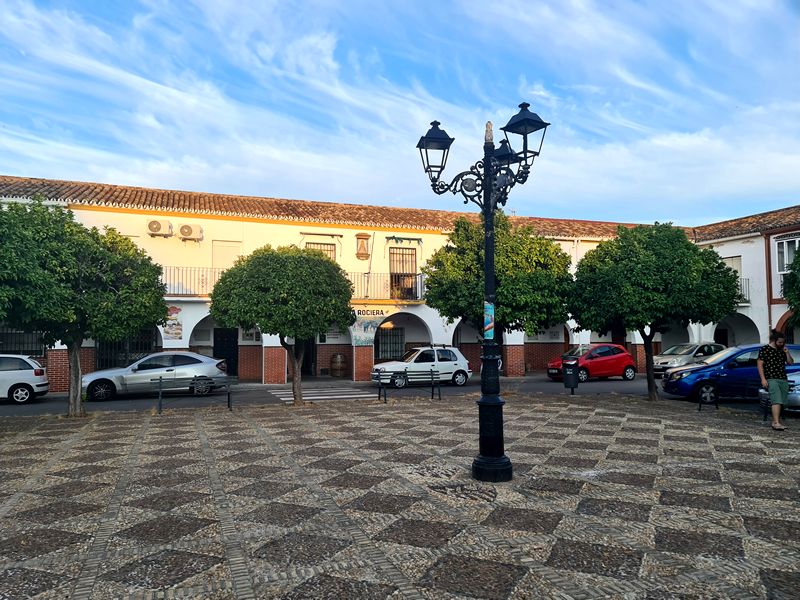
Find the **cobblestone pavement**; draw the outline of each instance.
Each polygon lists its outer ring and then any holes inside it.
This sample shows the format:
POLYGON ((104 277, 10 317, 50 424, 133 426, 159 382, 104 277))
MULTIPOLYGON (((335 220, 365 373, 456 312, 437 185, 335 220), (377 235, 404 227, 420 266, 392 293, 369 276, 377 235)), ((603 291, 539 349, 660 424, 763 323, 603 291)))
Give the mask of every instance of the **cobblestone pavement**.
POLYGON ((796 598, 800 587, 800 531, 798 485, 800 478, 800 432, 773 432, 754 415, 695 410, 694 405, 625 398, 507 397, 505 415, 506 448, 516 468, 513 482, 493 485, 475 482, 468 472, 477 444, 475 393, 460 400, 344 403, 294 409, 281 406, 169 411, 161 416, 138 413, 100 413, 79 421, 47 417, 0 420, 0 598, 177 598, 388 598, 627 598, 796 598))

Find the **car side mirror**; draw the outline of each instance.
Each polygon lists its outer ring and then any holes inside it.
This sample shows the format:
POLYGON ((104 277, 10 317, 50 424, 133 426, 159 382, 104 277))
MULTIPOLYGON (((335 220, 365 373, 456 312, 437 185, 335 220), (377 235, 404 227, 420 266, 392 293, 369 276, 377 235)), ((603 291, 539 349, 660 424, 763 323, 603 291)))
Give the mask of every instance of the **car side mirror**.
POLYGON ((739 365, 738 364, 736 361, 732 361, 726 364, 726 368, 732 369, 737 368, 738 368, 739 365))
POLYGON ((131 372, 136 372, 138 371, 138 367, 134 367, 136 366, 132 367, 131 368, 131 372))

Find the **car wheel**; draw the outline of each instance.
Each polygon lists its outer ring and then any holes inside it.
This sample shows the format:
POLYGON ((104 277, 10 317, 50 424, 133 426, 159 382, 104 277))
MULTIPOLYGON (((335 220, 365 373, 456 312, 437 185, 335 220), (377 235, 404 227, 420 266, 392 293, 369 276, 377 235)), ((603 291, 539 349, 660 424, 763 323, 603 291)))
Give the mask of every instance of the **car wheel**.
POLYGON ((397 375, 392 378, 391 384, 394 388, 399 389, 406 387, 407 383, 407 379, 405 375, 397 375))
POLYGON ((467 374, 463 371, 457 371, 452 378, 452 383, 457 386, 463 386, 467 383, 468 379, 467 374))
POLYGON ((19 384, 11 387, 9 390, 8 395, 15 403, 22 404, 27 402, 34 397, 33 389, 29 386, 23 384, 19 384))
POLYGON ((696 395, 700 403, 705 404, 712 404, 717 402, 718 394, 716 386, 710 382, 703 382, 696 387, 696 395))
POLYGON ((587 369, 585 368, 580 368, 578 372, 578 378, 580 383, 585 383, 589 378, 589 373, 587 369))
POLYGON ((209 394, 212 390, 212 381, 208 379, 204 378, 195 378, 192 383, 190 387, 190 393, 191 393, 197 396, 204 396, 209 394))
POLYGON ((102 401, 111 400, 115 395, 116 389, 113 383, 107 380, 99 380, 90 384, 87 391, 88 398, 93 401, 102 401))
POLYGON ((624 369, 622 376, 623 380, 630 381, 634 379, 636 375, 636 372, 633 366, 629 366, 624 369))

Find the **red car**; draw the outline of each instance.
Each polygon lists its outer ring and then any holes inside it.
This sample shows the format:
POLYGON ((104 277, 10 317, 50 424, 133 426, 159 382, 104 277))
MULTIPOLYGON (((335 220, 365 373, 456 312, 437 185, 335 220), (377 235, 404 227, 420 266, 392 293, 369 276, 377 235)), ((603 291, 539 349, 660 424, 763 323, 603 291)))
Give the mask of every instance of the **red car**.
POLYGON ((553 380, 562 379, 562 357, 579 357, 579 381, 584 382, 591 378, 603 378, 615 376, 620 376, 625 380, 634 380, 636 373, 636 368, 634 360, 630 353, 626 351, 624 347, 614 344, 601 343, 578 345, 571 347, 568 352, 559 357, 548 362, 547 369, 547 376, 553 380))

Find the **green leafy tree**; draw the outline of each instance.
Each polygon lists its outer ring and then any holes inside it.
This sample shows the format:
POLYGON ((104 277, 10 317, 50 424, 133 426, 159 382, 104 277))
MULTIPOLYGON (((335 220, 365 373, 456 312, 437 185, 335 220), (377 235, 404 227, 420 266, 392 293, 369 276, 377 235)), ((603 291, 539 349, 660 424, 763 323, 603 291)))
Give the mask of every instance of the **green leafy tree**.
POLYGON ((353 286, 342 269, 318 250, 300 249, 294 246, 272 248, 268 245, 257 250, 250 255, 239 259, 233 267, 223 272, 211 295, 211 315, 219 323, 229 327, 257 328, 263 333, 277 336, 291 359, 294 403, 297 407, 302 404, 301 369, 304 357, 304 341, 326 332, 334 325, 344 328, 355 323, 355 315, 350 305, 353 291, 353 286), (288 343, 287 338, 293 338, 293 343, 288 343))
POLYGON ((794 259, 789 267, 789 271, 784 276, 782 290, 782 295, 786 300, 792 313, 793 313, 788 323, 790 327, 797 327, 800 323, 800 261, 794 259))
MULTIPOLYGON (((500 211, 496 211, 495 223, 496 328, 501 331, 523 330, 533 335, 541 328, 566 321, 565 300, 572 281, 569 271, 570 258, 555 242, 539 236, 529 227, 512 227, 508 218, 500 211)), ((436 251, 422 271, 426 276, 426 303, 437 310, 451 322, 460 317, 482 331, 484 292, 484 224, 461 218, 456 222, 447 244, 436 251)))
POLYGON ((160 282, 161 268, 127 238, 112 229, 101 232, 95 228, 89 229, 76 222, 71 211, 45 205, 39 197, 30 203, 11 203, 0 208, 0 310, 0 319, 19 329, 42 332, 46 344, 52 345, 59 340, 67 347, 70 367, 68 417, 83 416, 85 412, 81 399, 81 376, 80 349, 85 339, 119 340, 145 327, 153 327, 165 321, 167 307, 164 300, 165 286, 160 282))
POLYGON ((726 266, 714 249, 703 249, 690 242, 683 230, 672 225, 657 223, 653 226, 619 227, 617 238, 602 242, 579 262, 569 309, 580 328, 605 333, 617 327, 627 331, 637 331, 644 342, 649 399, 654 400, 658 397, 653 370, 653 338, 658 333, 664 333, 672 323, 687 326, 691 322, 703 323, 718 322, 734 311, 739 295, 738 277, 735 271, 726 266))

